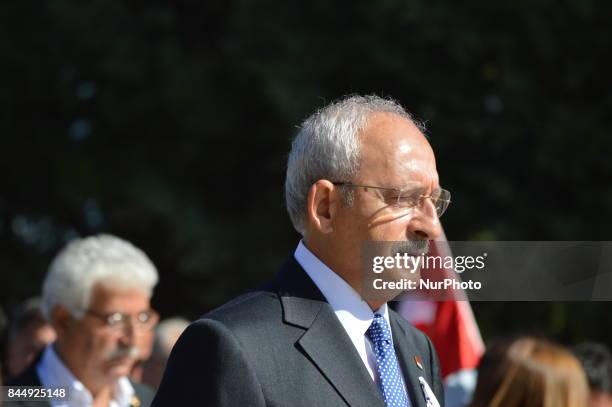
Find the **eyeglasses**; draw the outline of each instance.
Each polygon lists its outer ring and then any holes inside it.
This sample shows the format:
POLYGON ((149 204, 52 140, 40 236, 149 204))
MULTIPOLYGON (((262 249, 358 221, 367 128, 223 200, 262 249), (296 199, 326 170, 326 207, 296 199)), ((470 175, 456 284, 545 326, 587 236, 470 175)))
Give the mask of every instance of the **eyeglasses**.
POLYGON ((152 310, 143 311, 136 314, 135 318, 128 314, 124 314, 119 312, 115 312, 107 314, 100 314, 90 310, 86 310, 85 314, 96 318, 105 324, 103 325, 113 331, 123 332, 128 325, 128 323, 132 323, 132 326, 144 330, 151 330, 159 320, 159 315, 156 311, 152 310))
POLYGON ((407 210, 415 207, 419 205, 426 199, 430 199, 434 205, 438 217, 442 216, 448 207, 451 201, 451 195, 449 191, 444 189, 439 188, 435 190, 429 195, 421 194, 418 190, 416 193, 414 189, 403 189, 354 184, 345 182, 333 182, 334 185, 348 187, 359 188, 363 188, 366 192, 370 189, 379 190, 387 193, 382 198, 385 202, 389 202, 393 209, 400 210, 407 210))

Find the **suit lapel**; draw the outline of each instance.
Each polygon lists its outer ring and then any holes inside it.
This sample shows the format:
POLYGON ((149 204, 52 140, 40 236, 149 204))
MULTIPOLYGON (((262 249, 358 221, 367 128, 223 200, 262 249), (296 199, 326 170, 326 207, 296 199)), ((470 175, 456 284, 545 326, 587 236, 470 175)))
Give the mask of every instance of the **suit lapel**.
POLYGON ((285 323, 303 328, 306 332, 297 340, 297 345, 307 356, 349 406, 385 407, 380 391, 369 374, 352 342, 334 313, 316 286, 294 259, 279 275, 273 284, 279 294, 283 309, 283 318, 285 323))
MULTIPOLYGON (((311 325, 306 327, 306 332, 298 339, 298 345, 346 402, 349 406, 384 406, 380 392, 365 367, 353 344, 328 304, 320 303, 318 312, 313 316, 311 325)), ((289 314, 296 314, 294 306, 304 310, 308 308, 312 309, 313 304, 309 304, 304 308, 301 299, 289 298, 283 298, 284 308, 289 310, 289 314)), ((298 325, 300 320, 290 318, 287 322, 298 325)))
POLYGON ((426 407, 426 401, 424 397, 422 389, 418 380, 419 376, 427 377, 427 373, 416 366, 415 356, 419 356, 423 360, 422 356, 415 353, 417 348, 405 331, 397 321, 395 316, 392 312, 389 316, 391 324, 394 346, 402 371, 405 381, 406 387, 410 397, 413 407, 426 407))

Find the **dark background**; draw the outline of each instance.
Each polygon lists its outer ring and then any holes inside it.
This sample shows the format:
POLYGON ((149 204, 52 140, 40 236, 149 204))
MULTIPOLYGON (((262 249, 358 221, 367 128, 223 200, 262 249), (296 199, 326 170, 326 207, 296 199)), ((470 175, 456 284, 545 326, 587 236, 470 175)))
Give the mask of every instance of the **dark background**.
MULTIPOLYGON (((612 37, 612 6, 606 1, 555 1, 473 2, 385 0, 377 1, 173 1, 53 0, 3 2, 0 14, 0 305, 9 309, 38 291, 51 258, 72 237, 108 231, 133 242, 149 254, 162 275, 153 302, 163 316, 181 314, 193 318, 272 276, 300 240, 284 210, 283 186, 286 156, 297 125, 316 108, 348 93, 372 93, 394 97, 418 118, 427 122, 443 186, 453 192, 453 203, 443 220, 449 240, 610 240, 612 201, 612 93, 610 84, 612 37)), ((610 303, 473 303, 485 339, 501 333, 534 331, 571 343, 587 338, 612 342, 610 303)))

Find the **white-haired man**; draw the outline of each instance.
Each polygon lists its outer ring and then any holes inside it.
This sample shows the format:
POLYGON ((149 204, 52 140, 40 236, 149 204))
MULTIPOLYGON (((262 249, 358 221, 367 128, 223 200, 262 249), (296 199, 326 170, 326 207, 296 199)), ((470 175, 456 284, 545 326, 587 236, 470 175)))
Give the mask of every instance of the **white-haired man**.
POLYGON ((439 186, 433 151, 420 129, 403 108, 393 101, 372 96, 367 97, 353 96, 332 104, 318 111, 306 120, 293 143, 289 157, 285 192, 289 214, 294 225, 303 238, 284 269, 270 285, 263 290, 247 294, 206 315, 189 326, 174 347, 154 402, 153 407, 181 405, 224 406, 300 406, 435 407, 443 404, 439 366, 432 342, 385 305, 398 292, 384 293, 385 299, 363 299, 361 259, 363 243, 367 241, 399 241, 402 249, 414 255, 427 252, 428 240, 434 240, 441 232, 439 217, 448 206, 450 194, 439 186))
MULTIPOLYGON (((150 306, 152 291, 158 280, 157 271, 145 253, 128 242, 112 235, 100 235, 72 241, 53 259, 43 284, 42 297, 43 311, 57 333, 57 340, 45 349, 30 368, 9 384, 13 386, 40 386, 51 389, 66 387, 69 401, 53 401, 53 406, 101 406, 120 407, 149 405, 152 397, 152 391, 146 387, 130 382, 127 377, 138 355, 144 334, 155 326, 159 316, 150 306)), ((31 406, 41 406, 41 402, 33 402, 31 406)), ((19 405, 29 405, 26 401, 19 405)))

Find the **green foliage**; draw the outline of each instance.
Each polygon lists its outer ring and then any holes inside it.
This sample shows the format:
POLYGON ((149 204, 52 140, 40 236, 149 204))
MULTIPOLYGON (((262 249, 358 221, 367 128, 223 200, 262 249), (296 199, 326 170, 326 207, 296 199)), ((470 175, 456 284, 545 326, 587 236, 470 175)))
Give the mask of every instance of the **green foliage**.
MULTIPOLYGON (((131 240, 150 254, 163 276, 154 301, 163 314, 181 313, 194 317, 272 275, 297 243, 298 235, 292 230, 283 203, 285 159, 296 125, 318 106, 348 93, 374 93, 393 96, 428 125, 443 185, 453 192, 453 204, 444 219, 448 239, 533 240, 609 240, 612 197, 610 62, 610 4, 601 1, 471 2, 409 1, 279 2, 244 0, 235 2, 68 0, 8 2, 0 7, 0 136, 0 303, 8 305, 38 292, 48 262, 65 241, 73 236, 108 231, 131 240)), ((497 323, 498 315, 521 305, 479 304, 476 311, 490 334, 542 322, 544 331, 572 340, 583 322, 570 305, 541 305, 543 312, 497 323)), ((584 313, 603 317, 606 304, 582 304, 584 313)), ((594 319, 593 335, 604 335, 604 326, 594 319)))

